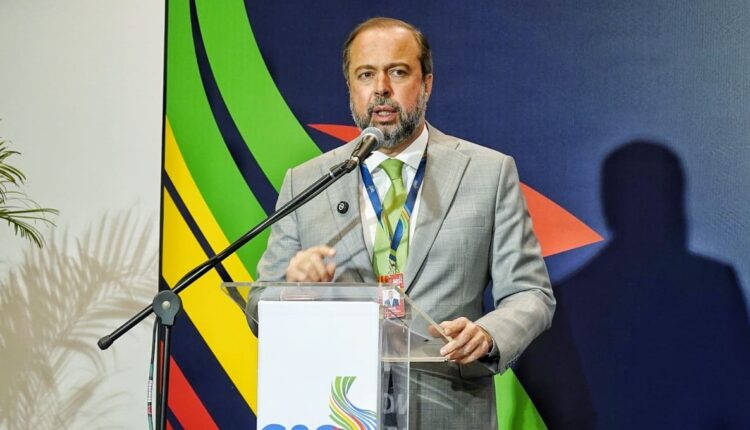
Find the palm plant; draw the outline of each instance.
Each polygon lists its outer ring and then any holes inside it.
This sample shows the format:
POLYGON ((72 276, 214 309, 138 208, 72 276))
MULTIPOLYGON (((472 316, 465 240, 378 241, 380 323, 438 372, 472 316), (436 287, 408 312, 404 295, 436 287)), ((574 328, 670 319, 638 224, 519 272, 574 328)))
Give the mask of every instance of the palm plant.
POLYGON ((41 248, 44 242, 42 235, 34 223, 38 221, 53 225, 53 221, 47 216, 55 215, 59 212, 54 209, 41 207, 35 202, 26 196, 21 187, 26 179, 25 175, 17 168, 7 163, 7 159, 20 153, 7 149, 7 140, 0 140, 0 220, 4 220, 13 228, 15 233, 21 237, 29 240, 41 248))

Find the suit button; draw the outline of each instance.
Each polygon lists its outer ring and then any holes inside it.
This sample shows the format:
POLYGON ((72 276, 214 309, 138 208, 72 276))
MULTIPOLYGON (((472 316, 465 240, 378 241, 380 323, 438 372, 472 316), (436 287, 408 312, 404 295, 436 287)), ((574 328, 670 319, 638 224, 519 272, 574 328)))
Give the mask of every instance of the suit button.
POLYGON ((337 210, 340 214, 344 214, 348 211, 349 205, 347 202, 343 201, 340 201, 337 206, 337 210))

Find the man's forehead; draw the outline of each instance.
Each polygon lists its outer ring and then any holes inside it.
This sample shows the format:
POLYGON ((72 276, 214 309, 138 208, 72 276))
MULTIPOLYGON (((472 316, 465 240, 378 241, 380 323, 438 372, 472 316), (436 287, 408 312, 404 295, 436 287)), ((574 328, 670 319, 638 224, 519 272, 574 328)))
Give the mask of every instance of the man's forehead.
POLYGON ((386 27, 377 27, 364 30, 353 40, 350 53, 351 57, 351 66, 356 67, 366 64, 373 60, 388 60, 392 62, 418 63, 420 50, 419 45, 413 33, 407 29, 395 26, 390 26, 386 27))

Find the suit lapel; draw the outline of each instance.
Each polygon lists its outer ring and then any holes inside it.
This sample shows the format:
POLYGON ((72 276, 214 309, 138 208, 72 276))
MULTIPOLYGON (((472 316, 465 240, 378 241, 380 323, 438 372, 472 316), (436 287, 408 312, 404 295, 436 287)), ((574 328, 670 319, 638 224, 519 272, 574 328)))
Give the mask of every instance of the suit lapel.
POLYGON ((426 257, 441 227, 457 191, 469 161, 469 157, 455 150, 458 144, 458 140, 445 135, 436 129, 431 127, 427 149, 427 162, 424 181, 422 187, 417 223, 415 229, 415 240, 410 245, 408 260, 404 275, 404 279, 408 291, 423 265, 426 257))
MULTIPOLYGON (((356 268, 363 281, 373 280, 372 269, 368 272, 361 269, 371 267, 362 229, 359 194, 360 182, 360 175, 358 171, 353 171, 340 179, 328 188, 325 193, 333 215, 336 228, 341 236, 338 247, 342 246, 347 249, 338 249, 338 256, 346 256, 351 259, 350 264, 356 268), (338 210, 338 204, 343 201, 349 204, 349 210, 342 214, 338 210)), ((351 142, 334 153, 335 157, 331 166, 321 166, 321 175, 326 174, 332 165, 346 160, 353 149, 355 145, 351 142)))

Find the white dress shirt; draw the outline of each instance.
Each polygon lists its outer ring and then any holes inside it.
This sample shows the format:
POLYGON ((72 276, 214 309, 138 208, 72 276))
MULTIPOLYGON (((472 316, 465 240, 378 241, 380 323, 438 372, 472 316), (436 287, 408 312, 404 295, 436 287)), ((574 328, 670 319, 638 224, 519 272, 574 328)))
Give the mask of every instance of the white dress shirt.
MULTIPOLYGON (((426 149, 428 138, 428 129, 425 124, 422 132, 415 141, 394 158, 403 161, 402 174, 406 190, 410 190, 419 165, 426 149)), ((365 242, 369 252, 372 257, 377 225, 377 217, 364 185, 362 184, 359 194, 361 218, 365 242)), ((375 151, 364 162, 365 166, 371 174, 378 195, 382 203, 391 184, 390 179, 379 165, 390 157, 379 151, 375 151)), ((418 211, 420 206, 422 187, 420 187, 410 219, 409 232, 409 242, 414 238, 418 211)))

